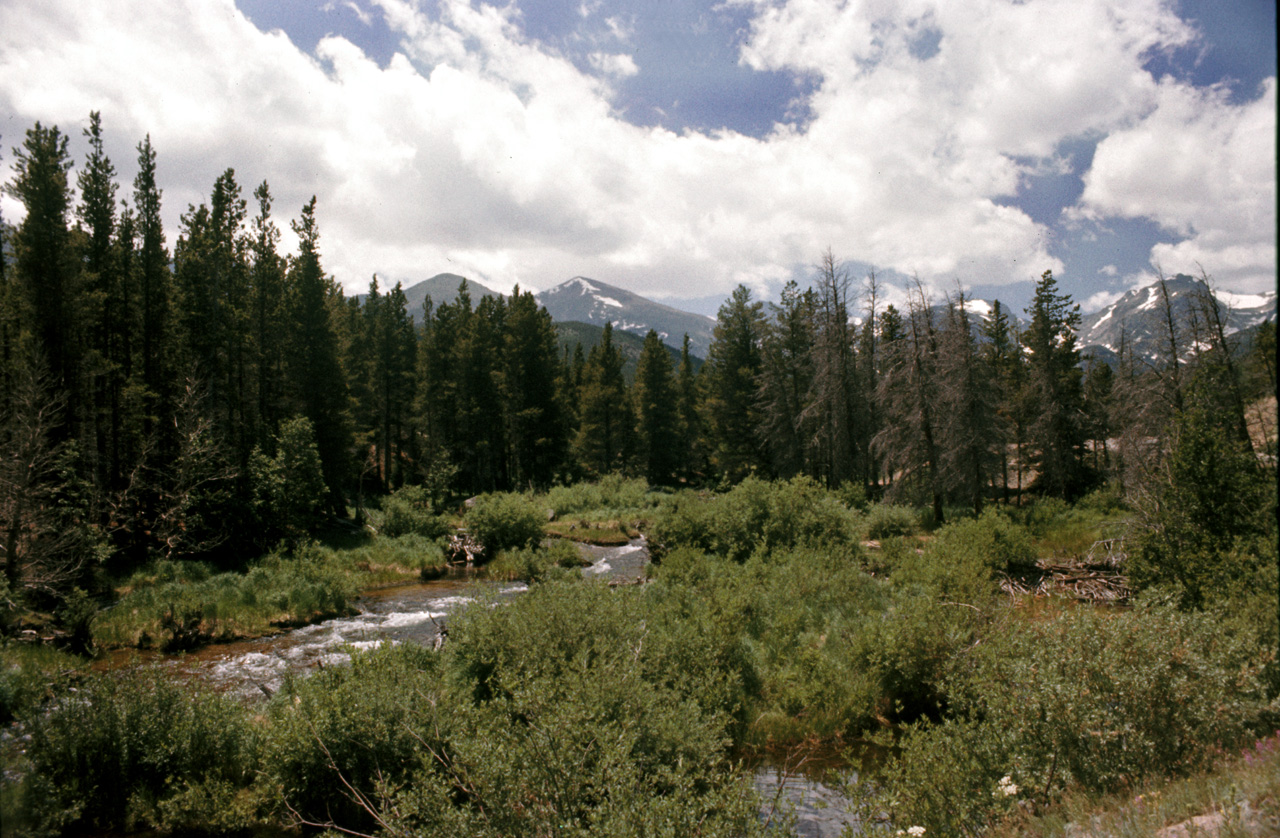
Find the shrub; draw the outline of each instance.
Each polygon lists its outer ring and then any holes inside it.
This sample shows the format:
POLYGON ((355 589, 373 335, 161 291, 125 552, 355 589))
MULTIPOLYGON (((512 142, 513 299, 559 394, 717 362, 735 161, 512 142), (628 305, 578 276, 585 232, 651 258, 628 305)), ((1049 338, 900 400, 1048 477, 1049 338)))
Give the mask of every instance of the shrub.
POLYGON ((269 458, 260 448, 255 448, 250 458, 249 472, 255 498, 254 505, 262 531, 297 538, 309 531, 324 506, 329 493, 324 481, 322 466, 311 421, 304 416, 282 422, 276 441, 276 454, 269 458))
POLYGON ((1228 635, 1216 619, 1162 608, 1141 608, 1120 613, 1077 608, 1049 621, 1010 620, 967 654, 956 656, 946 687, 950 716, 940 725, 913 728, 902 742, 902 753, 887 772, 897 823, 926 825, 930 834, 970 833, 995 813, 1003 797, 992 792, 1006 774, 1015 785, 1052 797, 1071 784, 1090 791, 1115 792, 1157 775, 1183 774, 1206 767, 1220 748, 1234 746, 1248 737, 1249 727, 1264 706, 1264 693, 1245 641, 1228 635))
POLYGON ((743 562, 755 551, 769 552, 797 547, 823 547, 850 544, 856 540, 857 514, 847 509, 838 498, 808 477, 798 477, 786 482, 771 483, 749 477, 723 496, 713 496, 687 491, 673 496, 660 512, 650 532, 651 550, 659 558, 665 550, 683 546, 692 547, 743 562))
POLYGON ((466 514, 466 524, 469 532, 482 546, 487 556, 493 558, 500 550, 529 547, 537 544, 542 538, 545 513, 534 501, 523 495, 511 493, 496 493, 482 496, 466 514))
POLYGON ((500 552, 496 558, 485 567, 490 578, 513 580, 540 581, 554 568, 569 569, 581 568, 590 564, 574 542, 555 538, 538 547, 528 547, 500 552))
POLYGON ((352 550, 336 552, 332 558, 346 567, 372 572, 375 580, 383 578, 387 581, 394 581, 396 568, 414 571, 432 571, 443 570, 447 565, 448 559, 440 542, 415 533, 395 537, 380 537, 370 543, 352 550), (393 571, 389 576, 383 571, 393 571))
POLYGON ((1022 525, 1036 538, 1043 538, 1055 527, 1064 523, 1070 516, 1072 511, 1070 505, 1063 499, 1051 496, 1039 498, 1027 506, 1022 508, 1017 514, 1022 525))
POLYGON ((378 535, 393 538, 412 534, 434 539, 447 535, 451 529, 446 519, 433 513, 431 503, 426 490, 419 486, 404 486, 382 500, 381 512, 378 518, 378 535))
POLYGON ((959 520, 943 527, 921 555, 909 550, 897 564, 893 579, 901 586, 917 585, 945 599, 976 605, 987 601, 995 592, 994 579, 997 574, 1018 566, 1035 564, 1035 552, 1028 535, 1024 529, 996 510, 988 509, 980 518, 959 520))
POLYGON ((428 754, 423 754, 419 734, 432 728, 435 721, 447 725, 448 709, 435 710, 437 656, 423 647, 385 645, 372 651, 353 654, 350 666, 328 668, 304 680, 289 680, 269 708, 270 728, 264 748, 263 764, 267 780, 282 800, 308 820, 319 823, 334 822, 346 828, 367 830, 373 824, 367 811, 352 795, 352 789, 369 800, 377 800, 381 785, 402 783, 428 754))
POLYGON ((637 510, 655 507, 662 495, 651 493, 646 480, 639 478, 627 478, 615 473, 604 476, 597 483, 582 482, 569 486, 557 486, 548 491, 546 498, 547 505, 559 516, 596 511, 608 511, 615 514, 625 510, 637 510))
POLYGON ((413 825, 421 834, 514 834, 621 835, 644 834, 760 835, 753 802, 730 770, 728 760, 731 678, 720 666, 725 657, 718 633, 692 630, 674 615, 700 607, 696 601, 669 599, 654 602, 646 590, 552 583, 534 588, 504 608, 469 608, 451 626, 451 643, 446 648, 451 683, 457 686, 459 727, 450 747, 451 771, 423 770, 406 790, 396 810, 414 812, 413 825), (475 792, 464 808, 455 804, 456 777, 465 775, 475 792))
POLYGON ((67 688, 86 666, 86 660, 43 644, 31 644, 0 639, 0 725, 6 725, 18 717, 34 711, 55 695, 67 688))
POLYGON ((194 802, 197 787, 241 790, 249 787, 258 765, 259 744, 245 710, 231 700, 172 682, 169 675, 150 670, 125 676, 100 676, 86 681, 78 694, 65 698, 47 713, 33 715, 26 720, 32 737, 26 752, 32 766, 24 788, 25 816, 38 828, 58 831, 72 828, 127 829, 146 827, 190 828, 206 826, 203 822, 188 819, 184 798, 194 802))
POLYGON ((865 527, 867 538, 878 540, 915 534, 919 529, 919 523, 916 514, 910 507, 883 503, 873 506, 867 516, 865 527))

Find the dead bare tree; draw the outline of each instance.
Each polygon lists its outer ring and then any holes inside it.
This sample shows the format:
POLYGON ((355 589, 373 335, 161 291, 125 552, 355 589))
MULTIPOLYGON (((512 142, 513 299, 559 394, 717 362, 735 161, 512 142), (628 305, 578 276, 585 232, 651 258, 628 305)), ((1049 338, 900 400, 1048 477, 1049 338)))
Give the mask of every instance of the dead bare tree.
POLYGON ((89 563, 96 559, 96 539, 88 521, 89 511, 80 500, 88 495, 79 484, 71 467, 74 456, 73 442, 53 443, 52 432, 61 426, 66 397, 57 391, 37 358, 17 365, 9 401, 0 413, 0 525, 3 529, 4 574, 10 596, 60 599, 83 575, 89 563))

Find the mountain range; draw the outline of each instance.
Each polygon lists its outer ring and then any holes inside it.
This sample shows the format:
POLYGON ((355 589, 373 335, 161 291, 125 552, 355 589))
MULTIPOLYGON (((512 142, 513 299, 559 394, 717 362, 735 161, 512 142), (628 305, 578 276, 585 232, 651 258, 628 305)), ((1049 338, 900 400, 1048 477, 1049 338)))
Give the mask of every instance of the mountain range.
MULTIPOLYGON (((576 277, 535 295, 536 301, 547 309, 556 323, 562 342, 582 342, 585 350, 597 343, 604 324, 611 321, 616 332, 642 336, 654 328, 666 345, 678 353, 684 334, 689 334, 691 354, 702 360, 708 355, 716 320, 668 306, 594 279, 576 277)), ((1082 355, 1112 364, 1117 360, 1122 334, 1136 357, 1152 363, 1160 360, 1166 328, 1158 283, 1131 290, 1107 307, 1083 316, 1077 338, 1082 355)), ((1247 335, 1261 323, 1277 319, 1277 303, 1275 291, 1249 295, 1216 292, 1227 333, 1247 335)), ((1182 274, 1166 280, 1171 306, 1182 333, 1180 340, 1188 345, 1192 337, 1186 327, 1196 300, 1209 289, 1201 280, 1182 274)), ((420 318, 422 303, 428 293, 436 304, 455 299, 463 277, 445 272, 404 289, 411 313, 420 318)), ((992 302, 975 298, 967 303, 976 325, 990 317, 992 302)), ((473 301, 499 293, 472 280, 467 280, 473 301)), ((1010 309, 1009 314, 1023 330, 1028 324, 1024 314, 1010 309)))
MULTIPOLYGON (((1131 346, 1134 358, 1156 364, 1164 357, 1168 340, 1162 294, 1158 283, 1128 291, 1113 304, 1083 317, 1077 339, 1083 354, 1112 364, 1117 360, 1122 340, 1131 346)), ((1264 322, 1276 320, 1277 302, 1275 291, 1252 295, 1240 295, 1227 292, 1213 292, 1203 281, 1184 274, 1180 274, 1166 280, 1166 287, 1180 343, 1190 347, 1192 339, 1190 323, 1198 302, 1208 292, 1216 297, 1226 334, 1248 333, 1264 322)))
POLYGON ((706 357, 711 344, 715 321, 711 318, 683 311, 652 301, 626 290, 584 277, 576 277, 535 295, 540 305, 545 306, 554 320, 583 322, 603 327, 606 322, 612 322, 615 329, 643 336, 652 328, 665 344, 680 349, 685 334, 689 334, 691 354, 702 358, 706 357))
MULTIPOLYGON (((664 343, 678 354, 685 334, 689 333, 691 354, 700 359, 705 358, 710 347, 715 321, 711 318, 677 309, 652 301, 626 290, 584 277, 576 277, 534 296, 538 304, 544 306, 557 324, 574 322, 594 326, 596 330, 585 330, 584 349, 598 342, 599 334, 605 323, 612 323, 616 331, 644 337, 650 329, 655 330, 664 343)), ((455 300, 464 277, 450 273, 442 273, 403 288, 409 313, 420 319, 424 300, 429 295, 435 305, 455 300)), ((465 279, 474 305, 483 296, 504 296, 472 279, 465 279)))

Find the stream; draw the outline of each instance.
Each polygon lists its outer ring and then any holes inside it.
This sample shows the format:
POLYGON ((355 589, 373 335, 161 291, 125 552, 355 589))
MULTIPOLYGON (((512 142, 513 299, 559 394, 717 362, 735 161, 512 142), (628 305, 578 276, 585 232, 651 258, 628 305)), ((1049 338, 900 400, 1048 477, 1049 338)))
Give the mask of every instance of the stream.
MULTIPOLYGON (((348 663, 352 651, 372 648, 386 642, 434 645, 440 627, 446 627, 450 612, 481 595, 494 592, 500 600, 528 590, 524 584, 487 581, 471 573, 371 592, 355 602, 358 613, 268 637, 206 647, 181 655, 143 656, 145 660, 170 672, 175 679, 201 682, 248 700, 258 700, 279 690, 288 674, 304 675, 321 668, 348 663)), ((857 834, 857 822, 848 815, 839 792, 813 776, 788 771, 766 762, 754 768, 753 783, 762 800, 761 819, 781 820, 784 813, 794 810, 796 827, 791 834, 805 838, 837 838, 849 827, 857 834)), ((649 555, 643 537, 619 547, 580 546, 592 563, 581 571, 586 578, 626 584, 644 576, 649 555)))

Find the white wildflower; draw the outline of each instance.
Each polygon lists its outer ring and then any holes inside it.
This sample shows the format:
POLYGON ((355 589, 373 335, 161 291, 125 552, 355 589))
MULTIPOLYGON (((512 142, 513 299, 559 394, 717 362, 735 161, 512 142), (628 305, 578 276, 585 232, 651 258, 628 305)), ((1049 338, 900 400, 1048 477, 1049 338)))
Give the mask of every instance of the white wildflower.
POLYGON ((911 836, 920 836, 924 835, 926 831, 925 827, 921 826, 913 826, 908 828, 907 834, 911 836))
POLYGON ((1019 789, 1017 785, 1012 780, 1010 775, 1006 775, 999 780, 997 792, 993 792, 993 796, 998 796, 1008 797, 1016 795, 1019 789))

